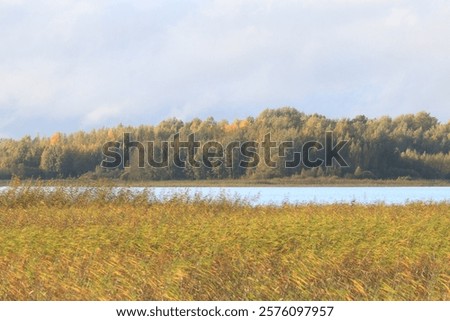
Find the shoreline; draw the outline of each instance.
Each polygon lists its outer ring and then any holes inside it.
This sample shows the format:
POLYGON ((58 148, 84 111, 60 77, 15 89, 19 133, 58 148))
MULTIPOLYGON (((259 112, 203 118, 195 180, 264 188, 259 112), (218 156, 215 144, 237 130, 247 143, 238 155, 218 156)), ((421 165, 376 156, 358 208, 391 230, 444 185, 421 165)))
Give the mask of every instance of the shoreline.
POLYGON ((136 187, 385 187, 391 187, 450 186, 450 180, 413 180, 391 179, 387 180, 361 179, 323 178, 300 178, 289 178, 253 179, 233 179, 195 180, 176 180, 154 181, 127 181, 115 179, 88 180, 86 179, 34 179, 14 180, 0 180, 0 186, 8 186, 12 184, 30 185, 79 186, 103 186, 136 187))

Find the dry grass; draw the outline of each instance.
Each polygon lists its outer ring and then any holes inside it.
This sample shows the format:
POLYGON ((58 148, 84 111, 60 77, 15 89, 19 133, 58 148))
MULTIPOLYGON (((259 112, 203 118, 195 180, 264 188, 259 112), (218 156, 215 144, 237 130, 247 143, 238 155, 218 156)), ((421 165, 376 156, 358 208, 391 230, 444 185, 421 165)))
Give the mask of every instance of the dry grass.
POLYGON ((449 300, 450 232, 450 204, 431 204, 417 203, 404 206, 364 205, 312 205, 275 207, 269 206, 253 207, 241 201, 188 199, 178 194, 169 200, 159 201, 144 193, 137 195, 129 193, 113 194, 109 188, 83 191, 60 188, 50 191, 41 188, 15 187, 0 195, 0 300, 449 300))

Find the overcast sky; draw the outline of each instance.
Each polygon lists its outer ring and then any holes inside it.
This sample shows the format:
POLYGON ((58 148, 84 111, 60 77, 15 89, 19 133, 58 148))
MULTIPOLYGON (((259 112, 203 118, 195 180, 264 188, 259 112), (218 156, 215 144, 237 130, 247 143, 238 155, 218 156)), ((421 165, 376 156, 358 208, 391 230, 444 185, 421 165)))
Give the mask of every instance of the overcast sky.
POLYGON ((364 114, 371 117, 428 111, 442 122, 450 120, 450 1, 340 0, 329 1, 315 0, 269 0, 171 1, 165 0, 137 1, 90 0, 40 1, 0 0, 0 137, 20 137, 27 134, 49 135, 56 131, 70 132, 123 124, 154 124, 173 116, 187 121, 195 117, 233 120, 256 115, 264 109, 291 106, 307 113, 318 113, 334 118, 364 114))

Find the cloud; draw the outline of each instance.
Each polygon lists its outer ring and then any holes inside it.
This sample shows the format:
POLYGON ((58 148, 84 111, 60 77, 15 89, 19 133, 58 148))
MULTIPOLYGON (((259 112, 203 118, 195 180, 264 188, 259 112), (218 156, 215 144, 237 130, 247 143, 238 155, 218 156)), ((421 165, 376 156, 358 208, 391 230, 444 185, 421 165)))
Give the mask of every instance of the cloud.
POLYGON ((103 124, 107 121, 111 119, 117 119, 121 112, 121 108, 117 106, 103 106, 105 107, 100 107, 95 109, 92 111, 88 112, 86 116, 83 119, 83 123, 87 125, 94 125, 103 124))
POLYGON ((450 5, 445 1, 359 1, 353 0, 315 1, 226 0, 206 1, 82 1, 68 0, 55 2, 42 0, 29 3, 0 0, 0 117, 9 121, 0 122, 0 131, 11 136, 23 136, 29 129, 46 135, 56 131, 56 124, 73 123, 72 130, 93 128, 122 122, 131 124, 154 123, 171 116, 186 118, 210 116, 232 119, 257 114, 264 108, 290 105, 308 112, 317 112, 332 117, 350 117, 362 113, 374 117, 386 114, 395 115, 426 110, 446 122, 450 117, 449 63, 450 5))

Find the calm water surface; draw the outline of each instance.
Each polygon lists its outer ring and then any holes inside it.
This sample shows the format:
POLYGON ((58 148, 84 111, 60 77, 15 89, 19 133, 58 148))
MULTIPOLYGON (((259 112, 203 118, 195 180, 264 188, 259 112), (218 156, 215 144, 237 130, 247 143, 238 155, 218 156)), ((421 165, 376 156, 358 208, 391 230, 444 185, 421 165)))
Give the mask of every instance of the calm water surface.
MULTIPOLYGON (((193 197, 196 195, 212 198, 225 197, 233 199, 244 199, 249 201, 252 205, 269 204, 274 204, 279 205, 285 203, 295 204, 308 203, 326 204, 335 203, 351 203, 374 204, 378 203, 393 204, 404 204, 417 201, 432 202, 450 202, 450 186, 441 187, 434 186, 432 187, 191 187, 187 188, 183 187, 159 187, 149 188, 133 187, 129 188, 125 187, 118 187, 114 190, 129 189, 132 191, 139 192, 145 189, 152 191, 157 199, 171 198, 174 195, 187 195, 193 197)), ((5 190, 9 187, 0 187, 0 192, 5 190)))
MULTIPOLYGON (((351 203, 353 202, 367 204, 381 203, 392 204, 404 204, 417 201, 434 202, 450 202, 450 187, 196 187, 188 188, 166 187, 157 187, 152 189, 156 196, 166 197, 174 193, 180 193, 192 196, 199 193, 206 196, 213 197, 219 197, 224 194, 232 198, 244 198, 250 200, 252 204, 276 204, 289 203, 293 204, 300 203, 317 203, 321 204, 338 203, 351 203)), ((142 190, 142 188, 133 188, 137 191, 142 190)))

